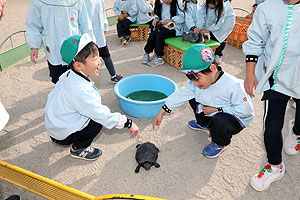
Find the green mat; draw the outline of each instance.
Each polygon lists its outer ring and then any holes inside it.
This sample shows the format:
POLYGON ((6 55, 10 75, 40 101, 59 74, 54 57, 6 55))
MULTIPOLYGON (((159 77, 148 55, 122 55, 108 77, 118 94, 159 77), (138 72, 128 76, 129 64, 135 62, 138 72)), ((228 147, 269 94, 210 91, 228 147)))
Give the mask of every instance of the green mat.
POLYGON ((156 91, 144 90, 140 90, 142 91, 138 91, 130 93, 127 97, 129 99, 139 101, 157 101, 169 97, 163 93, 156 91))
MULTIPOLYGON (((195 44, 198 44, 196 43, 192 43, 183 41, 182 38, 183 37, 171 37, 173 38, 169 38, 165 39, 165 43, 182 51, 185 51, 190 47, 195 44)), ((202 43, 203 44, 211 48, 214 47, 216 47, 220 46, 220 43, 213 40, 208 41, 210 42, 202 43)))
POLYGON ((149 24, 130 24, 130 27, 134 27, 143 26, 149 26, 149 24))

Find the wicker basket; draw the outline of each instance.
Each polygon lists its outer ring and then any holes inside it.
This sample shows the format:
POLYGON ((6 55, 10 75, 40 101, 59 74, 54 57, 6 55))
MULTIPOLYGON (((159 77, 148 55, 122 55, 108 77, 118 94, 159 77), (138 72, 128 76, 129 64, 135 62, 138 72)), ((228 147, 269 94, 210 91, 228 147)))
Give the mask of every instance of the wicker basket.
POLYGON ((247 36, 247 31, 252 21, 252 20, 241 18, 236 18, 236 23, 232 31, 228 37, 226 43, 231 46, 242 49, 242 44, 248 39, 247 36))
POLYGON ((130 27, 130 29, 129 29, 131 33, 130 36, 132 42, 147 41, 149 34, 149 26, 140 26, 136 27, 130 27))
MULTIPOLYGON (((166 62, 170 65, 178 69, 182 68, 183 58, 185 51, 183 51, 169 45, 165 45, 164 48, 164 57, 163 57, 166 62)), ((211 47, 211 48, 215 53, 215 51, 217 47, 211 47)))

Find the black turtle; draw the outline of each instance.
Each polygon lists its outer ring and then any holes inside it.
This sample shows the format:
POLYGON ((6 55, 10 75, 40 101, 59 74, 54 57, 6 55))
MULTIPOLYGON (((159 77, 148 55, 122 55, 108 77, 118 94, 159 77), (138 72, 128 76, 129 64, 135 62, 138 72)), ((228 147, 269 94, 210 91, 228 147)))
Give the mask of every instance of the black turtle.
POLYGON ((150 170, 150 169, 153 165, 157 168, 161 167, 160 166, 156 161, 157 161, 159 149, 152 143, 148 142, 142 144, 138 144, 136 147, 137 149, 135 157, 138 164, 138 165, 135 170, 136 173, 138 173, 140 169, 140 167, 143 167, 146 171, 150 170))

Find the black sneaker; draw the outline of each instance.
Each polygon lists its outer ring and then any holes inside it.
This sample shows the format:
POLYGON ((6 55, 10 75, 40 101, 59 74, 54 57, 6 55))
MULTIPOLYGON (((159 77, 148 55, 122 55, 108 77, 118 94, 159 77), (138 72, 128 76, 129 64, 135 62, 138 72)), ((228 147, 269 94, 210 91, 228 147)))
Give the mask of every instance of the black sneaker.
POLYGON ((122 75, 116 74, 115 75, 111 77, 111 81, 112 83, 116 83, 122 79, 124 77, 120 76, 122 75))
POLYGON ((95 160, 99 158, 102 154, 102 151, 100 149, 94 148, 90 146, 86 148, 83 148, 75 150, 73 149, 73 145, 71 145, 70 152, 72 157, 77 158, 78 158, 86 160, 95 160))

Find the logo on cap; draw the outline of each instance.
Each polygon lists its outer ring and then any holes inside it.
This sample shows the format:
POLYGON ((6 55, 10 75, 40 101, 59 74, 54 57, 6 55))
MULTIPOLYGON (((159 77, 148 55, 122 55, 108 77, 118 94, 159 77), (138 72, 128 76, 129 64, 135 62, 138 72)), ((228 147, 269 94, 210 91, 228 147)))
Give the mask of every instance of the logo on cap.
POLYGON ((203 48, 201 51, 201 57, 204 62, 209 63, 212 61, 213 57, 213 53, 211 49, 209 48, 203 48))
POLYGON ((72 41, 72 43, 78 44, 80 42, 75 38, 73 38, 72 41))

